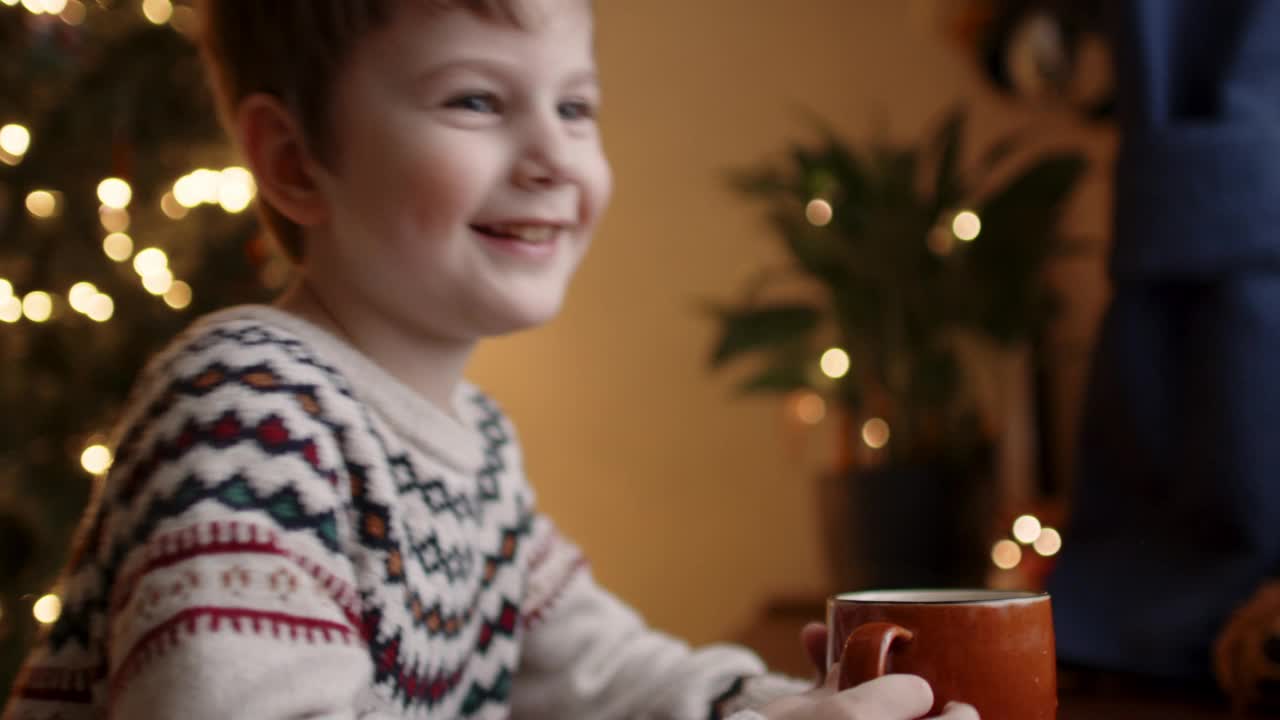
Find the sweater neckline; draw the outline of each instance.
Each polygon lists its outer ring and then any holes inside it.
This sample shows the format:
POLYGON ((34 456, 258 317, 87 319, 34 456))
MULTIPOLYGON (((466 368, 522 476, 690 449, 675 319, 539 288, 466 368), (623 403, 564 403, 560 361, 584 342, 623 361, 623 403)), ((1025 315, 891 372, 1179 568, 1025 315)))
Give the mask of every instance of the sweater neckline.
POLYGON ((284 331, 306 344, 324 361, 345 377, 357 399, 386 420, 401 437, 426 453, 463 472, 477 472, 485 462, 483 439, 475 427, 476 411, 473 400, 478 391, 465 379, 455 388, 451 399, 452 415, 397 378, 360 350, 322 326, 277 307, 259 304, 246 304, 215 311, 197 322, 197 326, 225 323, 229 321, 253 321, 284 331))

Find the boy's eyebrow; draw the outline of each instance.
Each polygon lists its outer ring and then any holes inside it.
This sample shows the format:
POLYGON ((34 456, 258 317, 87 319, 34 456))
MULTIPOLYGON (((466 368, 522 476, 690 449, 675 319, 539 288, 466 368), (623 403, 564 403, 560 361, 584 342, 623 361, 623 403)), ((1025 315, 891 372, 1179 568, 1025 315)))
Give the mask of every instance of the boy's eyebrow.
MULTIPOLYGON (((489 74, 505 77, 509 77, 515 74, 512 67, 505 63, 487 58, 463 58, 449 61, 427 69, 418 75, 417 82, 425 82, 451 71, 462 69, 478 69, 489 74)), ((590 84, 599 85, 598 71, 593 67, 579 69, 572 72, 567 76, 565 84, 570 85, 590 84)))
POLYGON ((584 84, 590 84, 599 85, 599 79, 598 73, 594 68, 577 71, 569 75, 567 84, 573 85, 584 84))

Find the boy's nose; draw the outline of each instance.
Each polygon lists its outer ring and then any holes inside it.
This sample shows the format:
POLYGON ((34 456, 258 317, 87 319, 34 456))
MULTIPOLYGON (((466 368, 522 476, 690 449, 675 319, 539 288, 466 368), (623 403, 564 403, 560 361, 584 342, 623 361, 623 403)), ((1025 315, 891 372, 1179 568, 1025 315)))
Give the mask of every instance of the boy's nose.
POLYGON ((542 153, 536 154, 527 153, 518 160, 514 169, 514 181, 517 186, 527 189, 536 189, 556 186, 562 183, 568 178, 568 174, 559 162, 542 153))
POLYGON ((570 150, 564 131, 557 119, 539 117, 529 121, 526 131, 525 140, 513 171, 515 185, 523 188, 536 189, 558 185, 570 179, 572 175, 569 156, 570 150))

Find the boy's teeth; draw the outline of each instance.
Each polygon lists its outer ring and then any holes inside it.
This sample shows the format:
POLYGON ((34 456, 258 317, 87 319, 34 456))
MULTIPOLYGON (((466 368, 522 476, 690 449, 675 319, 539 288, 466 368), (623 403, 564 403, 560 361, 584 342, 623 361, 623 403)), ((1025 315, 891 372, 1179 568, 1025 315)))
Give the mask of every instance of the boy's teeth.
POLYGON ((549 241, 554 235, 556 228, 546 225, 498 224, 500 225, 491 225, 486 228, 497 234, 513 237, 522 241, 536 244, 549 241))

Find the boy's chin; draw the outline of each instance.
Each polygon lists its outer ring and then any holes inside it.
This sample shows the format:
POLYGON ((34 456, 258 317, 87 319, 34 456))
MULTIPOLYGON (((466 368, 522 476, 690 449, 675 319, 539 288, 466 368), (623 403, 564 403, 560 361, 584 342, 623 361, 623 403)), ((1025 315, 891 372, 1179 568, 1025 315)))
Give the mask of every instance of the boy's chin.
POLYGON ((487 336, 501 336, 533 329, 546 324, 555 319, 559 314, 563 304, 563 295, 552 298, 539 298, 535 301, 512 302, 498 312, 494 312, 483 334, 487 336))

